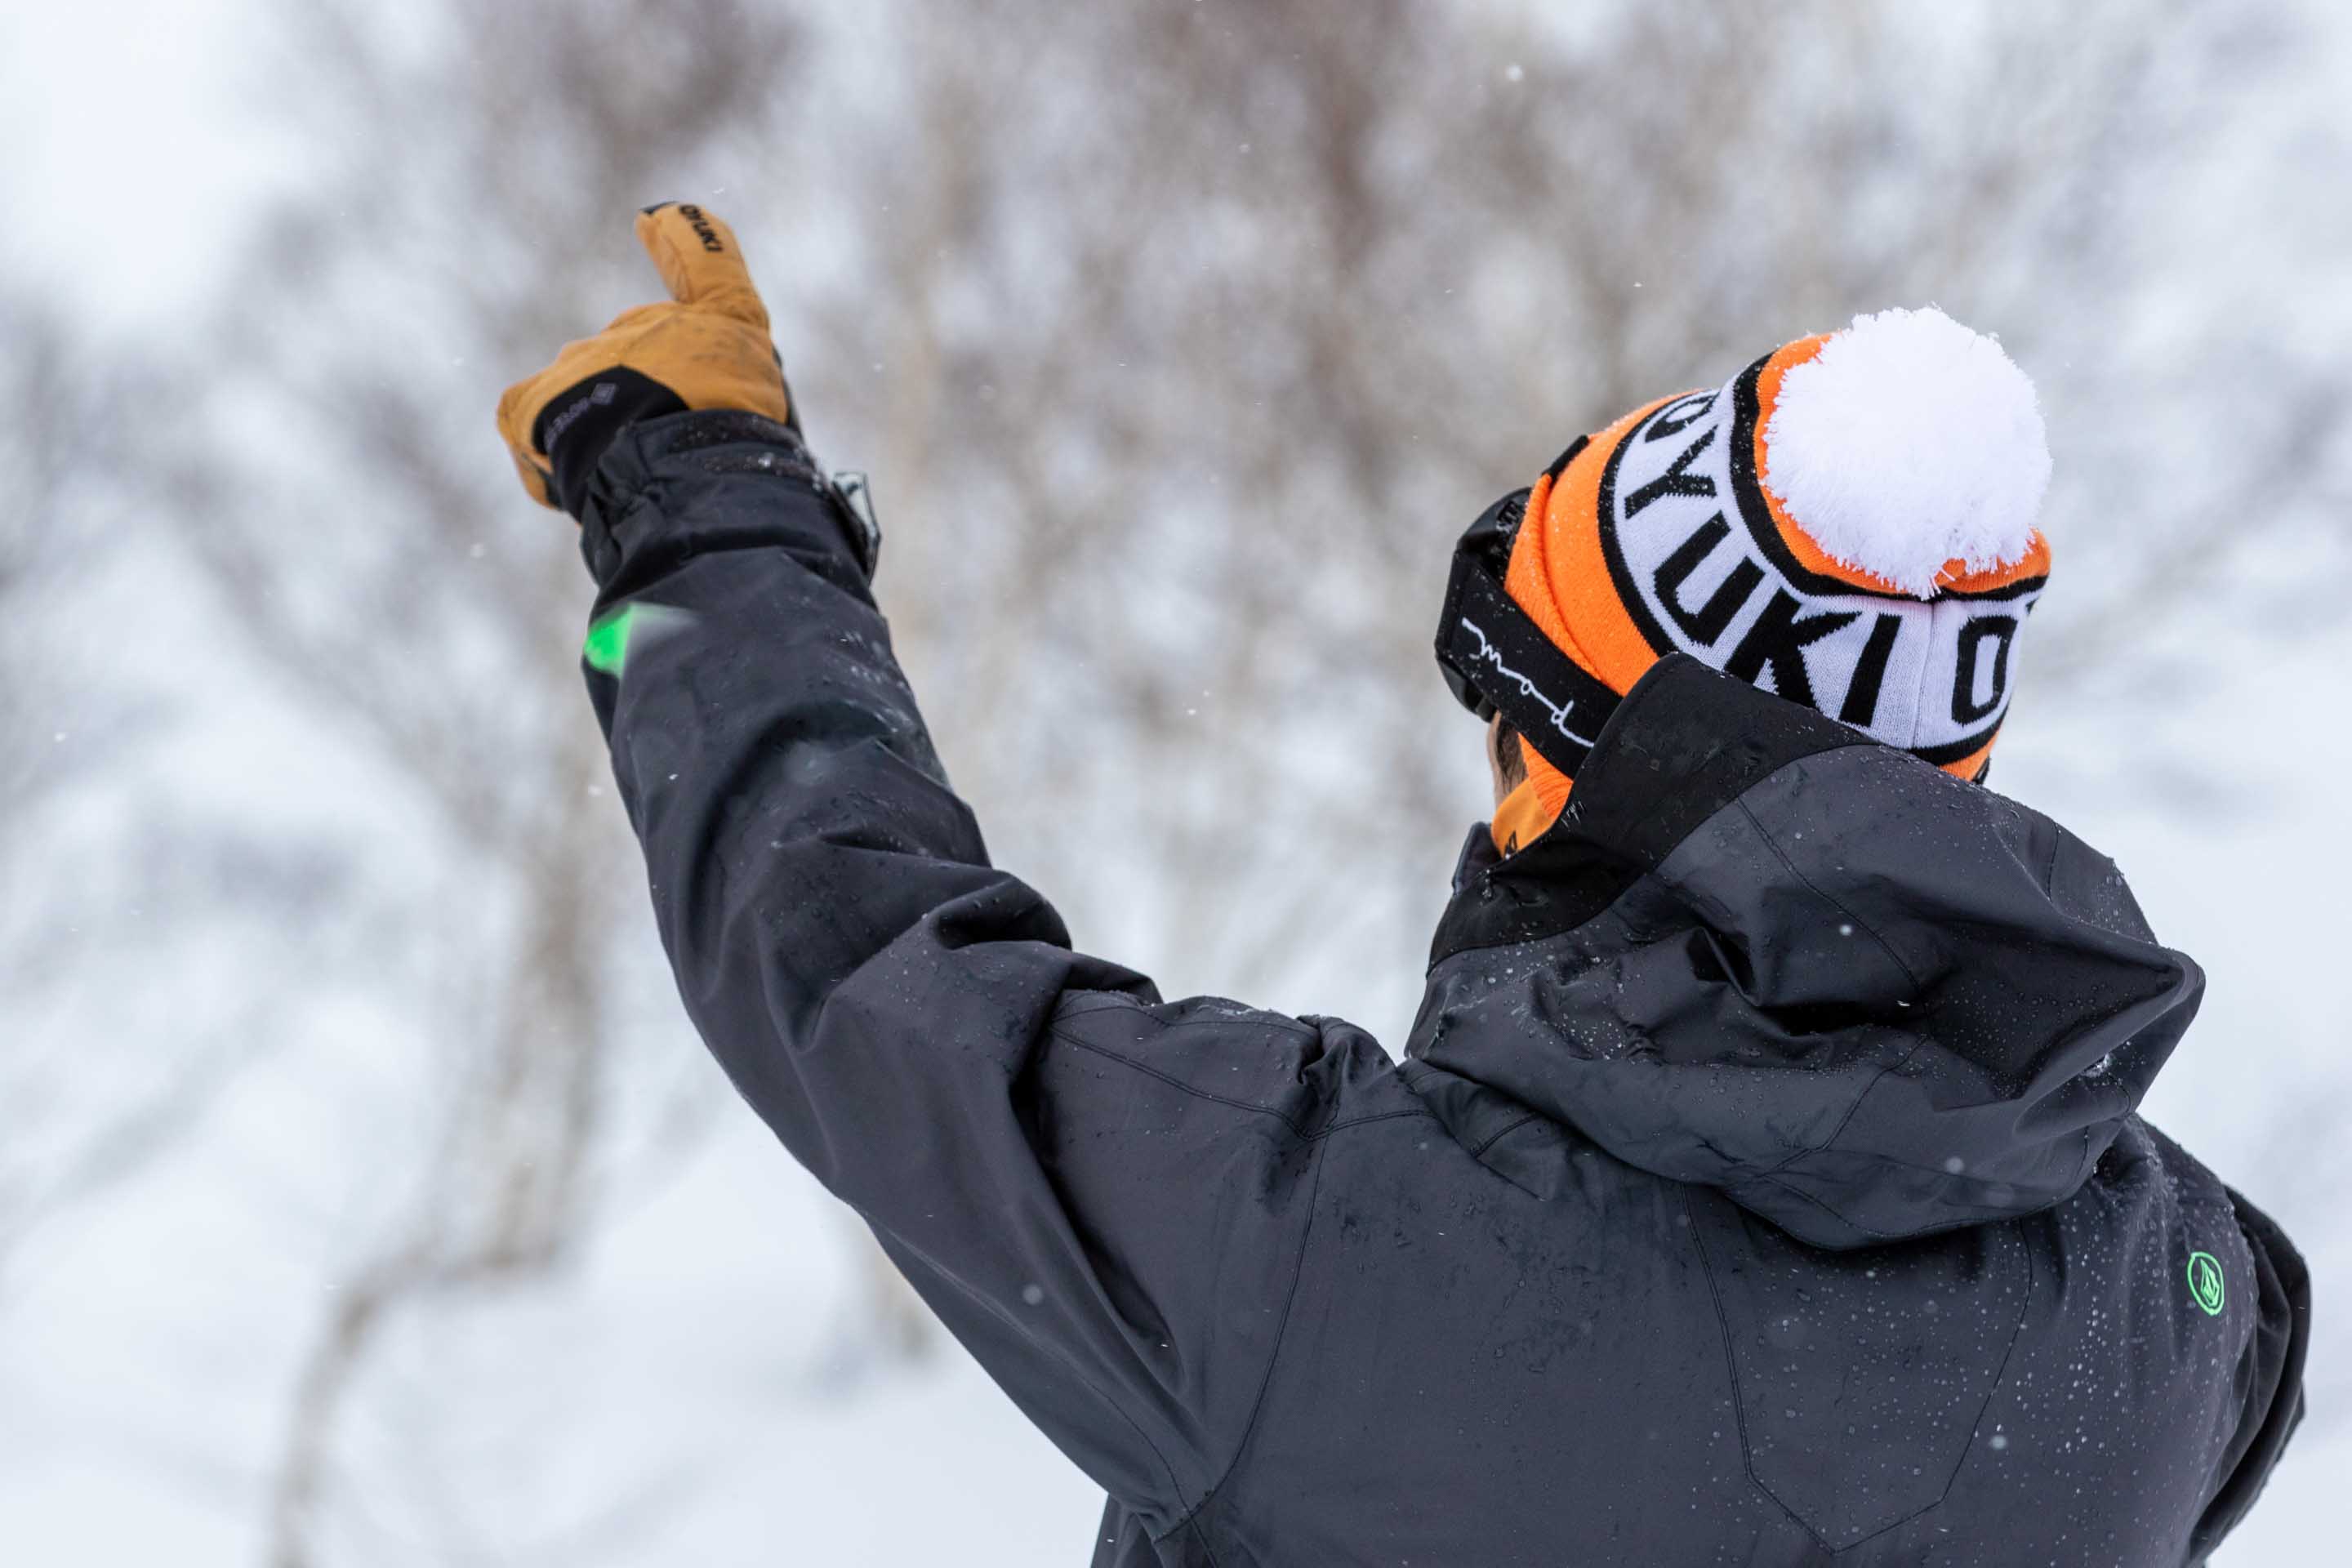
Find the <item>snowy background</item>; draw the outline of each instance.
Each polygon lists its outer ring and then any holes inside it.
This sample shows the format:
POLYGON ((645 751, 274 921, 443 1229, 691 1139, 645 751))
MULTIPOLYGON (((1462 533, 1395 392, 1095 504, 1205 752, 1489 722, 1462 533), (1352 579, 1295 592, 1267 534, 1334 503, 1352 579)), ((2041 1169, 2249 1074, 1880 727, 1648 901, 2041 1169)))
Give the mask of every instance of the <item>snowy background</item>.
POLYGON ((704 201, 743 234, 820 454, 874 473, 888 539, 879 589, 950 768, 1007 863, 1058 897, 1081 941, 1161 979, 1403 1034, 1459 831, 1482 810, 1478 730, 1445 700, 1425 650, 1453 533, 1584 428, 1861 310, 1933 301, 2002 341, 2041 387, 2057 466, 2046 522, 2058 553, 1995 780, 2119 858, 2159 931, 2209 969, 2208 1006, 2147 1110, 2287 1226, 2319 1275, 2311 1421, 2225 1563, 2333 1561, 2352 1445, 2351 1060, 2342 984, 2352 570, 2351 24, 2335 5, 2089 1, 2063 7, 1276 0, 817 4, 95 0, 0 10, 0 1485, 8 1560, 49 1564, 1080 1563, 1099 1499, 878 1270, 870 1247, 732 1100, 677 1014, 573 663, 588 593, 566 525, 520 499, 490 426, 498 390, 656 286, 628 236, 629 209, 666 196, 704 201))

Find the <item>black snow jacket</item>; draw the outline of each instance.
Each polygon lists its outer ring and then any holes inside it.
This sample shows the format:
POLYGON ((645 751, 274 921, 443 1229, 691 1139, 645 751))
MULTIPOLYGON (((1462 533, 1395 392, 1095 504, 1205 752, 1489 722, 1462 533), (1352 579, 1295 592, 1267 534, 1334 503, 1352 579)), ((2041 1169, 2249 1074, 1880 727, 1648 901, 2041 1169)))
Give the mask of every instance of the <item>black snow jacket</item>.
POLYGON ((2200 1561, 2250 1507, 2301 1415, 2308 1276, 2279 1228, 2133 1111, 2196 1010, 2200 972, 2152 937, 2112 863, 2037 814, 1683 658, 1663 660, 1615 712, 1556 828, 1502 863, 1472 835, 1402 1065, 1356 1026, 1205 998, 1165 1002, 1141 974, 1076 952, 1047 900, 989 860, 970 812, 947 785, 876 609, 845 508, 789 432, 747 415, 680 414, 624 435, 594 478, 583 548, 601 588, 589 679, 687 1009, 733 1081, 795 1156, 866 1218, 929 1305, 1034 1422, 1110 1495, 1092 1554, 1097 1565, 1478 1568, 1731 1564, 2172 1565, 2200 1561))

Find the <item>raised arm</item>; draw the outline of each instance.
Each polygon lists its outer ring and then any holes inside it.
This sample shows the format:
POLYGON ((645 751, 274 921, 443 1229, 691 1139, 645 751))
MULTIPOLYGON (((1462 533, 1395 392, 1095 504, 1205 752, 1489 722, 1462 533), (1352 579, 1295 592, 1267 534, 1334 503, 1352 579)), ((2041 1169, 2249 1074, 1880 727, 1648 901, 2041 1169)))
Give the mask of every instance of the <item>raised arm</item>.
POLYGON ((948 787, 869 588, 876 542, 811 458, 797 433, 758 300, 727 226, 693 207, 663 206, 638 222, 676 300, 632 312, 508 395, 500 423, 532 495, 574 511, 598 592, 586 653, 590 689, 646 862, 658 923, 689 1015, 742 1095, 800 1160, 865 1217, 933 1308, 1039 1425, 1158 1536, 1181 1528, 1234 1461, 1275 1353, 1309 1215, 1315 1168, 1342 1068, 1314 1026, 1220 1004, 1163 1005, 1141 975, 1072 952, 1062 921, 1038 893, 991 865, 971 813, 948 787))

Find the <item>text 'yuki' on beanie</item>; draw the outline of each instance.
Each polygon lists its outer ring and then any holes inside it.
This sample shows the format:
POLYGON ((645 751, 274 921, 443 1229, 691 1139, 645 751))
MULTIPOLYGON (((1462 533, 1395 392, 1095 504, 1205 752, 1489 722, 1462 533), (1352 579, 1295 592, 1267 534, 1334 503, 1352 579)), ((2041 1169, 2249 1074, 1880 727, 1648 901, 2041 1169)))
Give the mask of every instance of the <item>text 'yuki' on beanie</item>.
MULTIPOLYGON (((1857 317, 1846 330, 1789 342, 1715 389, 1670 397, 1634 411, 1571 451, 1534 486, 1510 556, 1506 590, 1557 647, 1622 695, 1660 656, 1680 651, 1969 779, 1982 773, 2007 710, 2019 634, 2047 581, 2050 552, 2035 525, 2053 468, 2034 388, 1999 344, 1931 308, 1857 317)), ((1528 779, 1496 813, 1496 842, 1526 842, 1559 814, 1570 784, 1529 747, 1528 779)))

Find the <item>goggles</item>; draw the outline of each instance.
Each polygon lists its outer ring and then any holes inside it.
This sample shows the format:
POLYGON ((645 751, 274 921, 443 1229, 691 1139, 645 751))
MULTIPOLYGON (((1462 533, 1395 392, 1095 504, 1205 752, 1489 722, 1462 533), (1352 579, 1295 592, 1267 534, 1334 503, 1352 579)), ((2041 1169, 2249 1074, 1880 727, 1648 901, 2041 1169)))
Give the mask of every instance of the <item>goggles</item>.
MULTIPOLYGON (((1553 767, 1572 779, 1621 697, 1559 649, 1505 589, 1509 559, 1532 492, 1523 488, 1496 501, 1469 526, 1456 545, 1433 651, 1450 690, 1465 708, 1485 721, 1499 715, 1553 767)), ((1584 444, 1580 439, 1553 468, 1556 475, 1584 444)))

